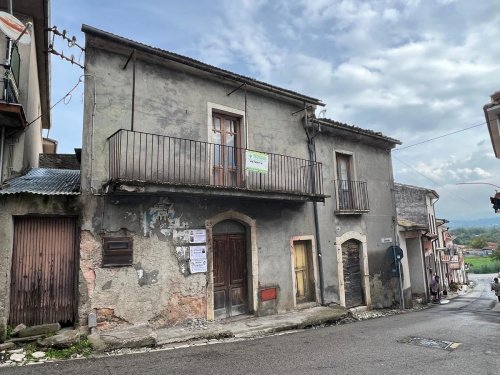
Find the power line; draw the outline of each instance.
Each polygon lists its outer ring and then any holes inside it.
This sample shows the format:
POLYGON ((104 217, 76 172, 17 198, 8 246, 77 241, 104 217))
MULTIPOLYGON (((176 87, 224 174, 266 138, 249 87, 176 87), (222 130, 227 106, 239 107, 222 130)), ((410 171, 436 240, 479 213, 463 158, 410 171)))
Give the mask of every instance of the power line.
POLYGON ((467 204, 470 204, 471 202, 466 200, 447 189, 443 186, 440 185, 440 184, 429 177, 425 175, 409 164, 403 161, 399 158, 393 155, 392 156, 392 157, 413 170, 420 175, 426 179, 430 181, 439 188, 444 190, 451 194, 454 194, 454 196, 463 202, 467 204))
POLYGON ((397 151, 405 149, 419 145, 435 140, 466 131, 467 130, 475 128, 486 124, 486 122, 482 122, 482 123, 470 126, 450 133, 444 134, 440 136, 429 139, 410 145, 407 146, 394 149, 391 151, 397 151))
MULTIPOLYGON (((54 104, 51 106, 47 112, 41 114, 33 120, 27 124, 25 128, 29 127, 32 124, 42 117, 50 113, 51 110, 57 105, 68 97, 72 95, 72 93, 79 85, 82 81, 82 76, 80 76, 78 82, 60 99, 54 104)), ((69 103, 64 103, 66 104, 70 103, 68 102, 69 103)))

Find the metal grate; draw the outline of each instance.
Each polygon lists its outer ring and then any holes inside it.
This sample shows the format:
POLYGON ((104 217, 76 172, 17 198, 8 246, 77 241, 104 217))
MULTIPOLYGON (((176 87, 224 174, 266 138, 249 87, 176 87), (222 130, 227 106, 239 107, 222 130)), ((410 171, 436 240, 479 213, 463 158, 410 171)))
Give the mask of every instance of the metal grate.
POLYGON ((405 343, 420 346, 437 349, 448 350, 450 351, 456 349, 461 343, 454 342, 442 340, 425 338, 417 337, 407 337, 398 341, 401 343, 405 343))

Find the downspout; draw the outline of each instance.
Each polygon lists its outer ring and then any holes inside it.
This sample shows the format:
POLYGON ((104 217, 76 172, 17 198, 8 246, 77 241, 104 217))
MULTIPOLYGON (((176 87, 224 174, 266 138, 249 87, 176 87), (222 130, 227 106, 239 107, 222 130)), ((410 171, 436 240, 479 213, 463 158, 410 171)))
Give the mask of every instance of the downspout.
MULTIPOLYGON (((395 194, 394 181, 393 171, 392 158, 391 150, 388 150, 389 158, 389 167, 391 187, 391 193, 393 204, 393 222, 394 238, 393 245, 399 247, 399 236, 397 214, 396 198, 395 194)), ((399 282, 399 290, 400 308, 405 309, 404 293, 403 286, 401 267, 401 261, 396 259, 395 248, 393 246, 393 258, 396 263, 397 261, 397 266, 399 282)), ((406 256, 408 257, 408 248, 406 256)))
MULTIPOLYGON (((325 305, 324 294, 324 284, 323 267, 320 234, 318 212, 317 206, 317 202, 313 201, 313 209, 314 221, 316 244, 319 273, 320 293, 321 305, 325 305)), ((304 121, 306 135, 308 139, 308 144, 309 158, 311 163, 316 163, 315 137, 318 133, 310 135, 308 131, 309 128, 308 111, 306 103, 304 103, 304 110, 305 114, 304 121)), ((313 184, 313 193, 315 193, 316 186, 315 179, 314 170, 315 169, 311 168, 311 180, 313 184)))
MULTIPOLYGON (((436 249, 436 243, 439 239, 438 231, 437 228, 437 224, 436 227, 436 232, 437 238, 433 240, 431 240, 432 248, 434 256, 434 265, 436 270, 436 274, 440 277, 440 281, 441 287, 444 287, 443 277, 442 272, 440 258, 438 262, 438 259, 436 249), (439 263, 439 268, 438 266, 439 263)), ((429 223, 434 229, 434 225, 436 221, 436 213, 435 204, 438 202, 439 198, 437 196, 436 200, 431 203, 433 210, 434 216, 433 214, 434 223, 429 223)))

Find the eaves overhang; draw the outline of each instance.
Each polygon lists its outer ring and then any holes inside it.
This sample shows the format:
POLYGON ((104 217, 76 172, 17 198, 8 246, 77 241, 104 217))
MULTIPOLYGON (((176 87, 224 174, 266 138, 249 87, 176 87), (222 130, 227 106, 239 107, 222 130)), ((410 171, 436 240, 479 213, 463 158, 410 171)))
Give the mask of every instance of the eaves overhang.
POLYGON ((327 130, 338 133, 342 133, 346 137, 360 136, 367 137, 364 139, 376 141, 391 149, 403 143, 400 140, 386 136, 383 133, 346 124, 331 119, 323 118, 313 119, 312 122, 317 124, 323 128, 322 130, 327 130))
POLYGON ((500 104, 496 103, 491 103, 484 106, 483 109, 492 145, 496 158, 500 158, 500 104))
MULTIPOLYGON (((290 99, 311 105, 322 106, 326 106, 321 100, 270 84, 216 67, 191 58, 168 51, 131 40, 84 24, 81 29, 86 35, 96 37, 109 42, 112 42, 127 48, 131 51, 136 51, 189 67, 205 73, 211 74, 220 78, 230 80, 235 82, 235 89, 240 84, 244 84, 255 89, 262 90, 290 99)), ((86 42, 88 44, 88 37, 86 42)))

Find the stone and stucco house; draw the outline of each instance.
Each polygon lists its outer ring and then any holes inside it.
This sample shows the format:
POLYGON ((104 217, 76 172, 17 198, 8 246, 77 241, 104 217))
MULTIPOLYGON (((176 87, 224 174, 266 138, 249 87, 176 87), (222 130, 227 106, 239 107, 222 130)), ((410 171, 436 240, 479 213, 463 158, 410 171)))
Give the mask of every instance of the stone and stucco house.
POLYGON ((395 238, 395 212, 390 149, 400 142, 374 132, 314 117, 314 109, 323 105, 320 100, 226 71, 183 56, 148 46, 84 25, 86 37, 86 72, 84 134, 82 157, 82 227, 80 247, 80 265, 83 277, 80 283, 80 322, 85 325, 88 314, 95 314, 100 328, 105 329, 122 322, 164 325, 195 318, 217 319, 243 314, 266 315, 319 304, 336 303, 349 306, 365 305, 390 306, 394 304, 393 282, 386 272, 385 250, 395 238))
MULTIPOLYGON (((79 169, 61 169, 67 158, 42 156, 33 159, 25 175, 10 177, 0 191, 2 232, 0 250, 7 255, 0 264, 5 292, 0 295, 0 317, 4 325, 16 323, 29 316, 28 324, 55 322, 108 329, 124 324, 172 325, 193 319, 223 319, 243 314, 266 315, 330 303, 346 306, 388 307, 398 304, 397 280, 391 272, 386 250, 398 240, 390 150, 400 142, 379 133, 315 116, 315 110, 324 104, 318 99, 252 79, 182 56, 83 25, 86 37, 83 142, 81 154, 81 190, 79 169), (24 255, 45 253, 40 244, 54 250, 51 256, 39 256, 40 266, 27 271, 30 281, 26 294, 41 296, 31 303, 9 298, 18 292, 8 286, 17 274, 10 272, 24 255), (19 237, 29 225, 40 236, 28 239, 32 247, 22 246, 19 237), (41 284, 37 275, 61 275, 41 284)), ((56 141, 40 140, 24 148, 38 155, 43 147, 54 150, 56 141)))

